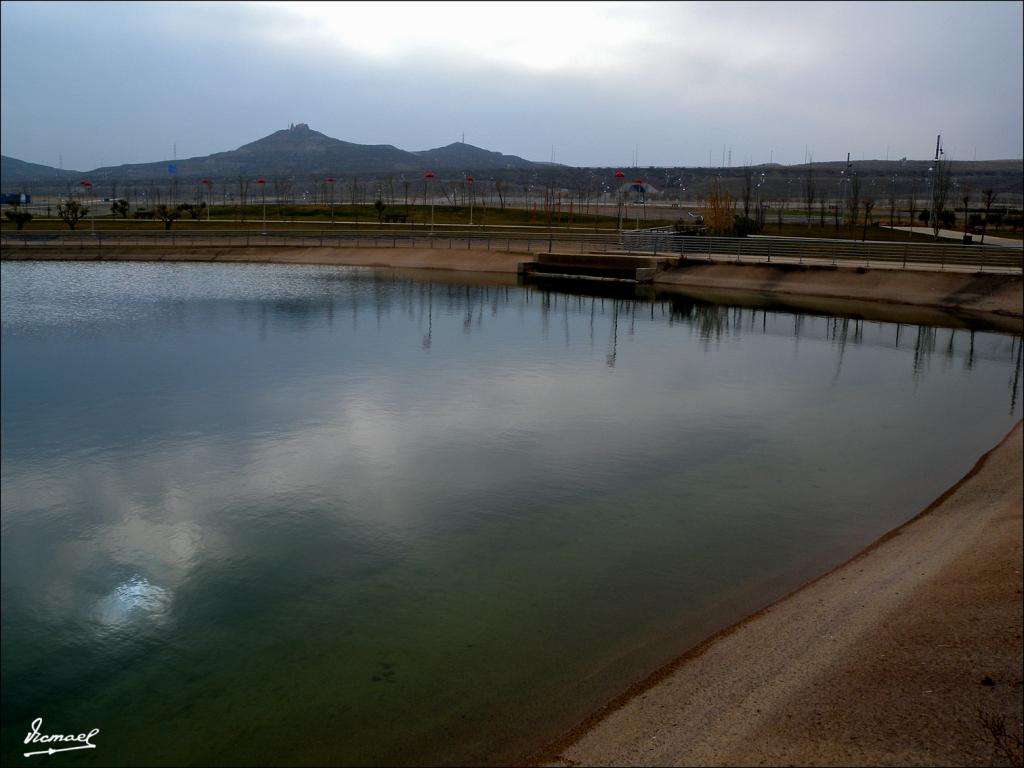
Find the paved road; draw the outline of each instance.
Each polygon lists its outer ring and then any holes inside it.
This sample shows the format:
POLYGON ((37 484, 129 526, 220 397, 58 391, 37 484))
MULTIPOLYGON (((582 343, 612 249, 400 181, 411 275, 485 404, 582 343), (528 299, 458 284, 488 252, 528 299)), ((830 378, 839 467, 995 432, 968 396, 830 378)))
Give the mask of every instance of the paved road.
MULTIPOLYGON (((986 233, 984 244, 989 245, 1016 248, 1024 248, 1024 241, 1011 238, 997 237, 986 233)), ((890 227, 886 225, 879 225, 887 229, 893 229, 906 232, 911 230, 915 233, 929 235, 934 235, 933 229, 924 227, 908 227, 902 226, 890 227)), ((962 241, 964 233, 959 231, 940 229, 937 235, 941 238, 962 241)), ((981 235, 973 235, 973 245, 981 244, 981 235)))

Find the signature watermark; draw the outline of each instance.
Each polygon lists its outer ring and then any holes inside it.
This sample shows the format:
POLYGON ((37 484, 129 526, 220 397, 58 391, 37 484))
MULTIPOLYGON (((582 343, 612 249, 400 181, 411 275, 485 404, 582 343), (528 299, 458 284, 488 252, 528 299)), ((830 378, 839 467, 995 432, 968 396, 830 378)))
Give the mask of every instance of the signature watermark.
POLYGON ((24 740, 25 745, 32 745, 48 743, 72 743, 76 746, 50 747, 42 750, 24 752, 24 758, 39 755, 50 755, 60 752, 87 749, 95 749, 96 745, 90 741, 99 733, 101 729, 95 728, 87 733, 75 734, 46 734, 41 732, 43 718, 39 717, 32 721, 32 726, 24 740))

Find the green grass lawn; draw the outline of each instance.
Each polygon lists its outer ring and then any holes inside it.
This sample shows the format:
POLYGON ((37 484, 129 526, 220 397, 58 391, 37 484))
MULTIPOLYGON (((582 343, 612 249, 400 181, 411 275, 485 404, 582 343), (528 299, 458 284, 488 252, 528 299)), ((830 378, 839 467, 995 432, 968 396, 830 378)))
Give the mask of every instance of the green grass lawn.
MULTIPOLYGON (((434 205, 432 215, 430 206, 387 206, 380 217, 398 214, 406 216, 406 223, 382 223, 374 206, 334 205, 333 222, 330 207, 323 205, 280 205, 269 202, 266 207, 267 229, 275 231, 350 229, 426 232, 430 230, 431 214, 436 232, 469 228, 470 212, 468 207, 434 205)), ((502 231, 506 227, 563 228, 585 232, 610 233, 615 231, 618 222, 615 216, 581 214, 567 210, 548 212, 507 207, 503 209, 478 206, 473 209, 473 229, 477 231, 502 231)), ((263 230, 263 205, 249 205, 242 209, 237 206, 212 206, 209 220, 205 209, 198 220, 185 216, 174 221, 171 231, 263 230)), ((785 222, 779 225, 769 217, 761 235, 834 239, 861 239, 864 233, 862 224, 853 228, 842 225, 838 227, 827 217, 824 227, 814 218, 811 225, 785 222)), ((112 218, 107 205, 93 211, 98 215, 94 222, 88 217, 77 224, 76 232, 114 231, 163 232, 165 226, 158 220, 112 218)), ((26 231, 69 231, 65 222, 55 217, 36 217, 24 227, 26 231)), ((866 239, 880 241, 907 242, 909 233, 869 225, 866 239)), ((639 219, 640 228, 671 225, 678 219, 639 219)), ((1020 239, 1022 233, 990 229, 988 235, 1020 239)), ((913 242, 931 242, 932 235, 915 233, 909 238, 913 242)), ((5 233, 16 230, 15 225, 3 218, 0 225, 5 233)), ((637 220, 631 216, 624 223, 626 230, 635 228, 637 220)), ((877 220, 886 224, 888 216, 877 220)))
MULTIPOLYGON (((469 227, 470 213, 469 208, 435 205, 432 215, 430 206, 387 206, 381 215, 371 206, 335 205, 333 212, 334 226, 397 230, 429 229, 432 218, 435 226, 469 227), (407 218, 404 223, 384 222, 383 217, 402 214, 407 218)), ((563 227, 581 227, 599 231, 614 229, 618 221, 612 216, 583 215, 568 211, 545 213, 512 208, 487 208, 475 207, 473 211, 473 229, 504 226, 563 227)), ((200 218, 182 217, 173 222, 172 229, 262 229, 264 212, 262 204, 243 208, 236 206, 214 206, 208 213, 204 209, 200 218)), ((267 226, 275 229, 326 228, 332 226, 332 214, 328 206, 303 206, 268 204, 266 208, 267 226)), ((164 224, 158 220, 140 219, 114 219, 105 208, 94 212, 98 215, 93 223, 88 217, 77 224, 77 231, 90 230, 93 226, 102 230, 164 230, 164 224)), ((52 229, 66 229, 67 225, 60 219, 54 216, 49 218, 37 217, 25 226, 27 230, 52 229)), ((654 226, 672 223, 665 220, 651 220, 640 225, 654 226)), ((5 219, 2 223, 3 230, 14 229, 14 225, 5 219)))

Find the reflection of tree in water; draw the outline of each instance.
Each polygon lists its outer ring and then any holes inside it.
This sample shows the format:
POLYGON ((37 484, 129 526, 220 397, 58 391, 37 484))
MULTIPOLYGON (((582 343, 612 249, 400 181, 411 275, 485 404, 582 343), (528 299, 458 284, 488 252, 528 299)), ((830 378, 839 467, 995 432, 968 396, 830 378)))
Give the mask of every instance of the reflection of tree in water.
POLYGON ((614 302, 612 314, 612 327, 611 338, 609 344, 609 350, 606 356, 606 363, 609 367, 614 368, 617 354, 618 328, 619 309, 620 305, 619 302, 614 302))
POLYGON ((863 321, 859 319, 833 317, 826 320, 826 338, 830 340, 834 347, 838 347, 837 365, 833 380, 833 385, 839 380, 845 355, 847 343, 851 342, 857 346, 863 342, 863 321))
POLYGON ((352 329, 357 331, 360 315, 372 310, 378 326, 395 311, 421 326, 423 350, 432 348, 436 304, 439 300, 445 315, 460 318, 463 333, 468 334, 485 326, 485 315, 496 320, 507 311, 519 312, 520 318, 539 310, 541 336, 548 339, 554 315, 559 322, 566 349, 570 345, 573 320, 586 323, 589 342, 592 348, 601 322, 609 324, 605 364, 614 368, 618 360, 620 323, 628 321, 627 342, 636 338, 645 325, 682 325, 692 330, 704 345, 748 334, 792 337, 797 351, 802 339, 827 341, 837 353, 833 384, 840 379, 850 345, 899 349, 908 331, 912 337, 911 371, 916 382, 937 355, 948 364, 960 357, 966 370, 974 369, 980 359, 1005 361, 1007 338, 1010 342, 1009 353, 1013 366, 1010 409, 1014 413, 1021 384, 1021 337, 979 333, 968 329, 941 329, 897 323, 867 322, 860 318, 838 317, 756 307, 723 306, 677 294, 655 297, 612 286, 585 286, 574 294, 539 286, 481 285, 417 279, 385 273, 351 273, 323 280, 323 290, 301 297, 250 304, 241 313, 258 312, 261 326, 280 321, 302 329, 324 315, 330 324, 351 312, 352 329))
POLYGON ((935 341, 936 329, 931 327, 923 326, 918 326, 914 345, 913 356, 913 369, 915 380, 917 379, 922 369, 922 365, 930 358, 935 348, 935 341))
POLYGON ((718 340, 724 335, 730 335, 732 328, 728 307, 695 301, 684 297, 672 297, 669 301, 671 319, 675 322, 680 322, 693 326, 703 341, 718 340))
MULTIPOLYGON (((427 285, 427 330, 423 337, 422 345, 425 350, 429 350, 431 346, 432 342, 433 308, 433 297, 432 284, 427 285)), ((421 315, 422 320, 422 310, 421 315)))

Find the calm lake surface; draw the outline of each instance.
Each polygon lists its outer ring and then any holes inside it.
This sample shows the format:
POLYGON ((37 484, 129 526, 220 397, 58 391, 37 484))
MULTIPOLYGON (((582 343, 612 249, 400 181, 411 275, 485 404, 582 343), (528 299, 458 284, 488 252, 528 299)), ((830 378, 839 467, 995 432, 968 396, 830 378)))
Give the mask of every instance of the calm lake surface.
POLYGON ((71 734, 99 728, 95 749, 49 757, 46 764, 369 764, 509 761, 547 740, 688 646, 826 570, 923 508, 960 476, 1020 418, 1020 337, 703 304, 679 297, 652 301, 561 294, 476 278, 411 277, 362 269, 255 265, 3 263, 2 269, 2 683, 4 763, 18 763, 32 719, 44 717, 43 732, 71 734))

